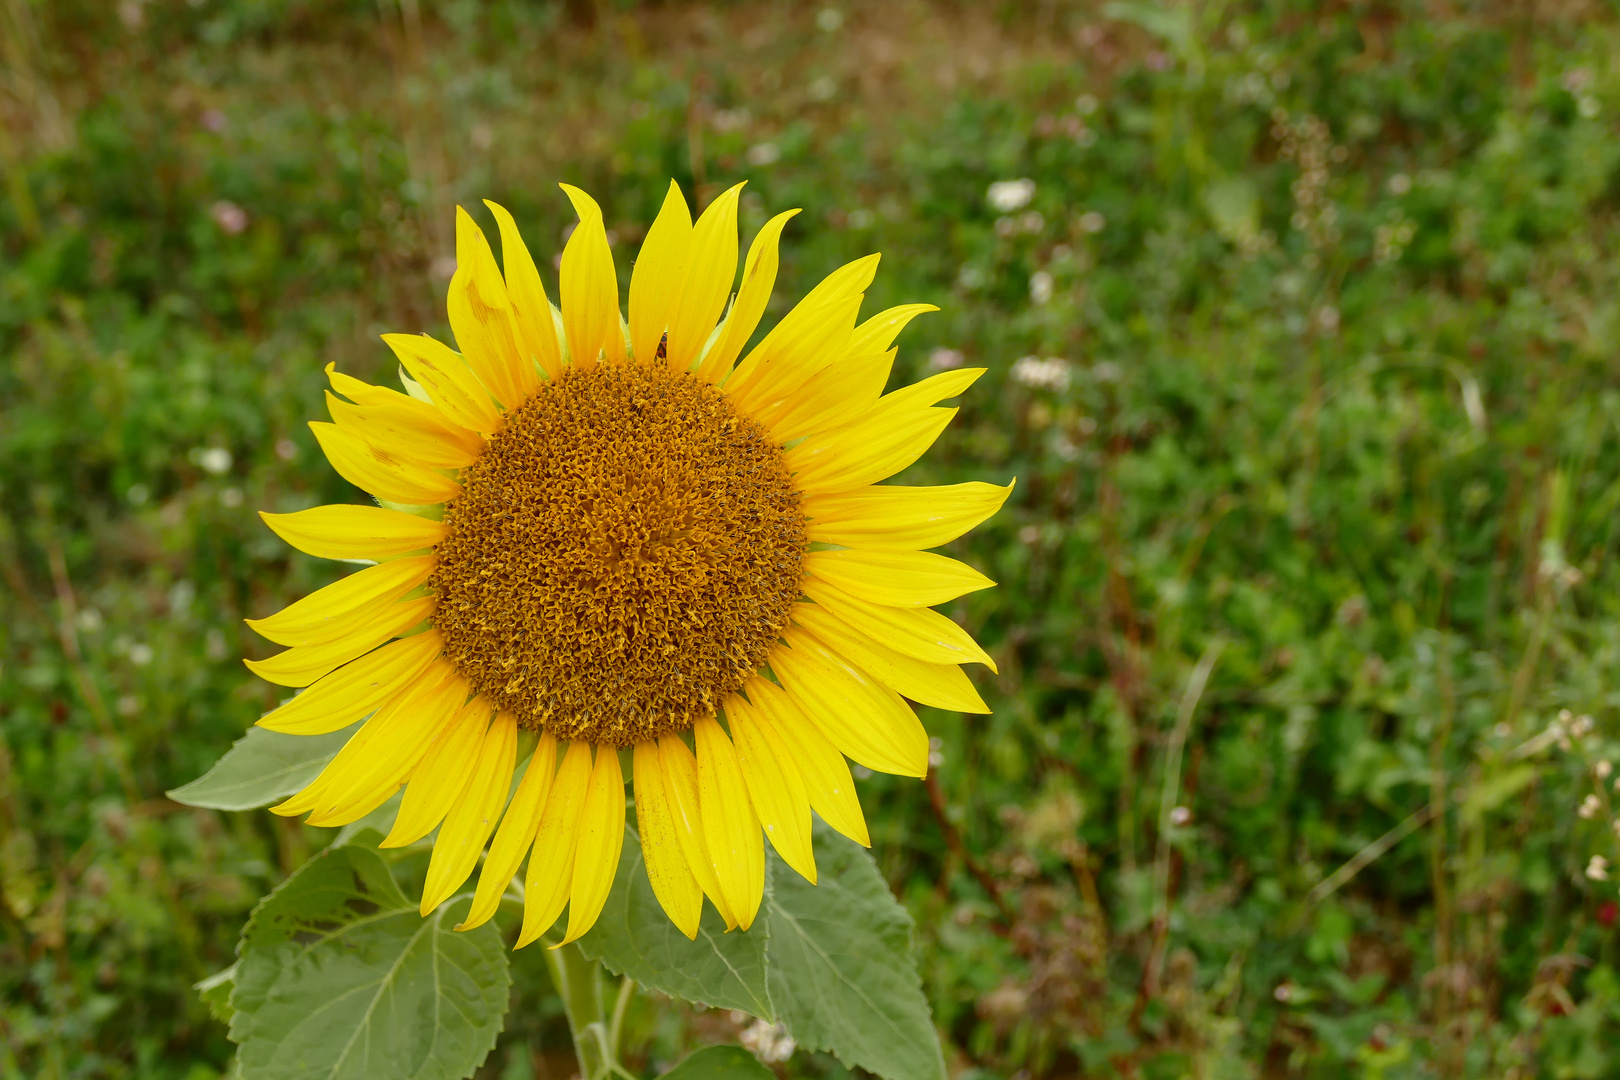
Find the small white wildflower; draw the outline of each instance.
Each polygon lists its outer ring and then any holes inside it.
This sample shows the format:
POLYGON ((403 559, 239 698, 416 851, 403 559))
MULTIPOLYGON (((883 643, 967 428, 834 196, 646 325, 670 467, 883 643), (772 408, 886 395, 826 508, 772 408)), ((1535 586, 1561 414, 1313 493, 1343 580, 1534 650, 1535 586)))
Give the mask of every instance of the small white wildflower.
POLYGON ((1606 779, 1612 774, 1613 770, 1612 763, 1606 759, 1602 759, 1595 764, 1594 771, 1599 779, 1606 779))
POLYGON ((1588 794, 1577 809, 1578 816, 1585 820, 1594 819, 1601 807, 1598 797, 1594 794, 1588 794))
POLYGON ((224 660, 229 653, 229 645, 222 631, 217 628, 211 628, 205 636, 205 653, 209 659, 216 662, 224 660))
POLYGON ((1390 194, 1397 197, 1406 195, 1411 189, 1412 183, 1410 176, 1404 173, 1396 173, 1389 178, 1386 184, 1386 188, 1390 194))
POLYGON ((1609 876, 1608 869, 1608 860, 1600 855, 1592 855, 1585 870, 1585 875, 1589 880, 1600 881, 1607 880, 1609 876))
POLYGON ((218 227, 229 235, 237 235, 245 231, 249 223, 249 215, 243 208, 227 200, 219 200, 212 204, 209 210, 210 215, 218 227))
POLYGON ((134 643, 129 648, 128 655, 131 662, 138 667, 143 667, 150 663, 154 657, 154 651, 150 646, 144 643, 134 643))
POLYGON ((233 457, 229 450, 219 447, 210 447, 194 450, 191 456, 193 461, 206 472, 215 475, 221 475, 229 471, 233 462, 233 457))
POLYGON ((752 114, 745 106, 734 109, 717 109, 711 118, 711 124, 717 131, 724 132, 743 129, 752 121, 752 114))
POLYGON ((1031 275, 1029 283, 1029 290, 1031 302, 1037 306, 1043 306, 1051 300, 1054 289, 1054 278, 1048 271, 1038 271, 1031 275))
POLYGON ((768 1064, 785 1062, 791 1058, 797 1043, 780 1022, 772 1023, 762 1020, 755 1020, 751 1026, 739 1033, 738 1040, 762 1062, 768 1064))
POLYGON ((773 164, 780 159, 781 153, 779 147, 773 142, 762 142, 750 147, 745 155, 747 162, 753 167, 764 167, 773 164))
POLYGON ((1575 718, 1569 729, 1571 735, 1576 738, 1583 738, 1592 732, 1595 726, 1594 719, 1589 715, 1583 714, 1575 718))
POLYGON ((1000 213, 1007 214, 1021 209, 1030 203, 1036 191, 1036 183, 1031 179, 1025 178, 992 182, 987 191, 986 198, 991 207, 1000 213))
POLYGON ((1170 823, 1174 826, 1181 827, 1187 825, 1192 819, 1192 813, 1190 809, 1184 806, 1175 806, 1170 813, 1170 823))
POLYGON ((956 349, 945 347, 937 347, 930 352, 928 361, 929 367, 935 370, 943 370, 960 368, 965 360, 962 352, 956 349))
POLYGON ((1070 367, 1067 360, 1055 357, 1044 359, 1034 356, 1025 356, 1015 363, 1011 372, 1013 380, 1027 386, 1061 392, 1068 388, 1070 380, 1070 367))
POLYGON ((1107 222, 1105 216, 1097 211, 1088 211, 1080 216, 1078 220, 1079 227, 1086 233, 1091 234, 1100 233, 1106 226, 1107 222))

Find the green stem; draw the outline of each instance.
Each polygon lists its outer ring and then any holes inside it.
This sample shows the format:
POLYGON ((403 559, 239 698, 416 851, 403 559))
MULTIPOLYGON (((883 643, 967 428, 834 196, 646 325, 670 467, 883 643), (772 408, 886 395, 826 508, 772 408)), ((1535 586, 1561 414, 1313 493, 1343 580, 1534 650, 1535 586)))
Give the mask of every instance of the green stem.
POLYGON ((616 1060, 622 1052, 623 1026, 628 1006, 634 995, 636 983, 627 975, 622 978, 608 1030, 610 1052, 616 1060))
POLYGON ((561 999, 584 1080, 597 1080, 622 1071, 616 1059, 616 1048, 612 1047, 603 1006, 599 965, 585 957, 575 943, 546 949, 546 957, 556 989, 561 999))

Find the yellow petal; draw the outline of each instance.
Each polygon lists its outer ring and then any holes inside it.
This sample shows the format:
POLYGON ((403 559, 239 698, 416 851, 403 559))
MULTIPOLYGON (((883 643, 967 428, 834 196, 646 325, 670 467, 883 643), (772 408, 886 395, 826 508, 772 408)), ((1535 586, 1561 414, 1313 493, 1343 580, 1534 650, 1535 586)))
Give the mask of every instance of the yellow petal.
POLYGON ((517 741, 517 724, 510 714, 501 712, 484 732, 470 778, 460 798, 450 810, 435 840, 425 884, 420 910, 424 916, 441 904, 463 884, 471 873, 498 818, 510 787, 515 761, 517 741))
POLYGON ((387 792, 357 818, 386 800, 425 752, 434 736, 465 702, 465 683, 450 664, 433 665, 426 674, 390 697, 351 738, 319 775, 303 790, 271 810, 279 815, 292 816, 314 809, 320 817, 349 804, 352 796, 365 796, 381 785, 387 792))
POLYGON ((461 206, 456 207, 457 228, 457 266, 449 286, 447 304, 449 322, 464 359, 477 378, 510 413, 538 388, 539 378, 532 362, 520 353, 511 305, 505 284, 485 236, 461 206))
POLYGON ((766 425, 773 441, 780 445, 831 428, 840 427, 857 419, 877 402, 888 379, 898 350, 892 349, 886 353, 853 356, 837 362, 816 373, 801 387, 783 399, 779 408, 770 415, 756 414, 755 418, 766 425))
POLYGON ((706 843, 718 885, 739 925, 745 932, 751 925, 763 896, 764 858, 760 824, 754 812, 733 744, 713 717, 703 717, 694 726, 700 804, 706 843))
POLYGON ((399 395, 408 404, 362 405, 348 404, 327 391, 328 409, 340 429, 354 433, 391 458, 432 469, 463 468, 476 460, 485 445, 479 434, 447 422, 436 407, 399 395))
POLYGON ((780 740, 780 753, 797 765, 812 808, 828 825, 863 846, 870 846, 870 838, 851 774, 843 756, 781 688, 760 676, 754 676, 742 687, 749 699, 770 722, 768 737, 780 740))
POLYGON ((848 356, 856 316, 865 290, 874 278, 880 255, 873 254, 851 262, 833 272, 806 295, 742 362, 726 385, 727 391, 754 408, 767 409, 779 398, 799 387, 814 372, 848 356))
POLYGON ((485 199, 485 204, 495 216, 500 230, 506 286, 519 345, 550 379, 560 377, 562 369, 560 348, 550 302, 535 264, 510 213, 497 204, 485 199))
POLYGON ((378 713, 393 712, 392 723, 373 727, 368 721, 331 764, 334 768, 306 822, 317 826, 343 826, 361 818, 387 801, 407 780, 437 736, 457 716, 468 696, 467 682, 454 673, 436 687, 429 686, 416 701, 407 707, 399 697, 378 713), (343 766, 338 763, 347 755, 353 755, 343 766))
POLYGON ((795 209, 778 214, 765 224, 750 246, 737 298, 715 345, 704 358, 699 369, 700 377, 712 383, 721 383, 731 371, 732 365, 756 329, 773 291, 778 265, 778 242, 783 226, 800 211, 795 209))
POLYGON ((746 700, 735 694, 725 699, 725 714, 734 742, 737 758, 753 808, 766 836, 785 861, 813 884, 817 879, 812 843, 810 804, 804 782, 796 764, 772 729, 772 723, 746 700))
POLYGON ((351 431, 323 422, 310 422, 309 426, 330 462, 339 474, 361 489, 392 502, 415 505, 433 505, 454 499, 462 491, 459 483, 429 468, 394 459, 351 431))
POLYGON ((791 627, 782 634, 786 646, 778 646, 770 653, 769 665, 804 715, 846 756, 875 771, 919 777, 926 775, 928 755, 928 735, 912 711, 898 695, 806 633, 791 627))
POLYGON ((858 549, 807 552, 803 564, 804 570, 856 597, 877 604, 900 607, 931 607, 994 585, 993 581, 964 563, 941 555, 919 551, 877 551, 858 549))
POLYGON ((788 467, 793 473, 794 486, 807 494, 847 491, 885 479, 913 464, 936 440, 959 410, 927 408, 909 411, 898 416, 882 415, 808 438, 784 455, 788 467))
POLYGON ((787 455, 788 466, 795 472, 795 486, 806 492, 826 492, 850 490, 890 476, 913 463, 930 446, 957 411, 927 408, 940 400, 960 394, 983 374, 985 369, 966 369, 942 373, 887 395, 846 426, 815 434, 793 448, 787 455))
POLYGON ((679 301, 669 314, 668 365, 671 371, 684 372, 690 369, 716 326, 725 308, 736 273, 738 253, 737 206, 743 184, 737 184, 720 195, 701 215, 693 230, 688 258, 682 271, 679 301))
POLYGON ((871 317, 856 328, 849 346, 850 353, 856 355, 880 353, 889 348, 907 324, 918 315, 939 310, 937 306, 929 304, 908 304, 887 309, 871 317))
POLYGON ((665 792, 681 853, 701 888, 724 920, 728 931, 736 927, 737 921, 720 889, 709 854, 701 813, 697 766, 692 752, 676 734, 660 736, 658 741, 661 769, 665 782, 665 792))
POLYGON ((806 535, 809 540, 844 546, 881 550, 908 550, 938 547, 964 534, 997 512, 1013 489, 1013 485, 998 487, 978 481, 953 485, 920 487, 878 485, 844 492, 806 496, 801 504, 807 519, 806 535))
POLYGON ((650 740, 635 744, 633 754, 633 786, 637 820, 645 869, 654 894, 675 926, 690 939, 695 940, 701 917, 702 891, 683 854, 667 795, 657 743, 650 740))
POLYGON ((858 296, 836 297, 809 308, 802 302, 754 349, 724 386, 733 406, 751 416, 769 416, 781 408, 788 397, 803 386, 811 376, 844 356, 862 298, 858 296))
POLYGON ((896 390, 880 399, 867 415, 897 415, 903 412, 932 405, 963 393, 979 379, 987 369, 981 368, 963 368, 944 372, 896 390))
POLYGON ((437 411, 437 407, 416 401, 407 395, 385 387, 370 384, 335 370, 335 363, 329 362, 324 369, 334 390, 360 405, 369 406, 381 406, 395 404, 403 400, 437 411))
POLYGON ((571 743, 551 786, 530 855, 525 884, 526 894, 522 929, 516 947, 522 948, 550 929, 569 900, 581 819, 593 769, 589 743, 576 741, 571 743))
POLYGON ((430 395, 433 403, 458 425, 486 434, 495 434, 504 423, 489 392, 456 353, 438 341, 425 335, 386 334, 381 337, 392 349, 414 381, 430 395))
POLYGON ((594 925, 611 890, 622 849, 625 819, 625 800, 624 781, 616 747, 604 745, 598 747, 579 827, 580 831, 570 892, 568 929, 561 945, 577 940, 594 925))
POLYGON ((560 266, 560 288, 561 306, 573 364, 583 367, 594 366, 600 352, 610 364, 624 358, 623 340, 621 335, 617 280, 600 209, 590 196, 578 188, 563 183, 560 188, 567 194, 580 220, 565 246, 560 266))
POLYGON ((490 705, 480 696, 463 707, 437 735, 411 774, 392 829, 379 846, 385 848, 404 846, 421 839, 442 821, 453 805, 458 802, 471 779, 489 719, 490 705))
POLYGON ((334 640, 374 617, 431 575, 438 561, 432 555, 397 559, 358 571, 297 601, 266 619, 244 620, 247 625, 263 637, 282 645, 304 645, 334 640))
POLYGON ((933 664, 983 663, 994 672, 997 668, 993 661, 965 630, 946 616, 927 608, 898 608, 875 604, 855 597, 818 578, 807 577, 800 583, 804 594, 830 611, 849 626, 899 652, 933 664))
POLYGON ((850 262, 831 273, 813 288, 804 298, 803 303, 812 305, 836 299, 858 296, 864 293, 873 281, 881 258, 880 253, 873 253, 850 262))
POLYGON ((375 710, 387 700, 422 676, 442 652, 442 639, 437 630, 431 630, 391 642, 328 674, 288 702, 259 719, 258 726, 287 734, 315 735, 338 731, 375 710))
POLYGON ((505 812, 481 872, 474 899, 465 921, 457 926, 456 930, 470 930, 486 922, 497 910, 501 897, 517 871, 524 855, 532 845, 556 770, 557 744, 551 733, 542 733, 519 786, 505 812))
POLYGON ((484 440, 478 433, 456 423, 435 404, 389 388, 369 384, 336 371, 334 363, 328 363, 325 369, 334 390, 367 411, 365 415, 385 416, 409 429, 454 445, 468 454, 476 456, 484 447, 484 440))
POLYGON ((970 680, 956 664, 929 663, 896 651, 854 628, 820 604, 795 604, 792 611, 793 620, 834 651, 889 688, 918 703, 958 712, 984 714, 992 712, 982 701, 970 680))
POLYGON ((689 208, 677 184, 672 180, 661 209, 649 230, 632 270, 629 301, 629 323, 632 348, 637 364, 654 365, 659 344, 670 324, 670 318, 680 296, 682 276, 687 264, 693 230, 689 208))
POLYGON ((431 616, 436 600, 429 596, 392 605, 381 613, 375 622, 352 635, 333 641, 294 647, 263 661, 244 660, 244 664, 259 677, 278 685, 293 687, 307 686, 336 668, 365 654, 390 639, 402 634, 431 616))
POLYGON ((295 548, 313 556, 336 559, 377 559, 419 551, 433 547, 443 539, 447 528, 443 523, 385 508, 359 505, 327 505, 287 514, 260 513, 260 517, 270 529, 295 548))

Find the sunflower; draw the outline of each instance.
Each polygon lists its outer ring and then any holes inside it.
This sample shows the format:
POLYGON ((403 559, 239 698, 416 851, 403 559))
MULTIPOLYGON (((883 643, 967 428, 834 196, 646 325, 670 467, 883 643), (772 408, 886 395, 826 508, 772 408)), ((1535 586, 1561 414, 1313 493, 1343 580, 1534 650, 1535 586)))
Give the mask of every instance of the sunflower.
POLYGON ((509 213, 493 202, 505 267, 465 210, 457 213, 457 267, 448 290, 448 316, 460 353, 428 336, 384 335, 400 362, 403 394, 327 369, 331 423, 310 424, 332 467, 380 505, 332 505, 261 517, 286 542, 313 556, 371 564, 249 626, 288 650, 247 667, 275 685, 307 688, 258 721, 273 731, 316 736, 368 718, 313 782, 273 810, 328 827, 357 821, 405 789, 385 847, 413 844, 438 827, 420 910, 425 916, 459 890, 489 847, 463 930, 488 921, 527 854, 521 948, 569 912, 565 942, 582 936, 598 917, 616 874, 626 811, 624 761, 628 761, 648 878, 674 925, 695 938, 705 896, 730 927, 750 927, 762 900, 765 836, 793 869, 815 881, 810 814, 864 846, 870 842, 846 758, 875 771, 923 777, 929 738, 906 700, 962 712, 988 712, 960 664, 993 662, 969 635, 930 606, 994 584, 965 564, 925 550, 949 542, 996 512, 1011 489, 976 483, 920 488, 876 484, 917 460, 957 411, 935 405, 964 391, 984 369, 951 370, 884 396, 900 330, 931 305, 900 305, 856 323, 879 257, 873 254, 832 272, 744 356, 776 281, 778 237, 794 210, 771 219, 749 248, 736 297, 738 184, 694 220, 674 183, 633 267, 626 321, 600 207, 583 191, 563 185, 580 219, 564 247, 555 308, 509 213), (513 791, 521 743, 533 749, 513 791))

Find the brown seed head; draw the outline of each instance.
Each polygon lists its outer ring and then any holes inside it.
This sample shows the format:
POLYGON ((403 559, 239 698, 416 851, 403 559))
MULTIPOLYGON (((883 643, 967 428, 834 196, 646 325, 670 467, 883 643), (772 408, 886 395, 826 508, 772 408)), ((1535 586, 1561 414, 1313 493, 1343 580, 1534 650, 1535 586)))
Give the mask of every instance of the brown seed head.
POLYGON ((699 379, 659 368, 603 367, 570 370, 517 409, 461 478, 464 491, 447 509, 437 571, 429 585, 439 594, 435 620, 448 655, 473 686, 528 725, 559 737, 622 746, 688 727, 760 667, 797 601, 805 546, 803 516, 781 452, 757 422, 737 414, 718 390, 699 379))

